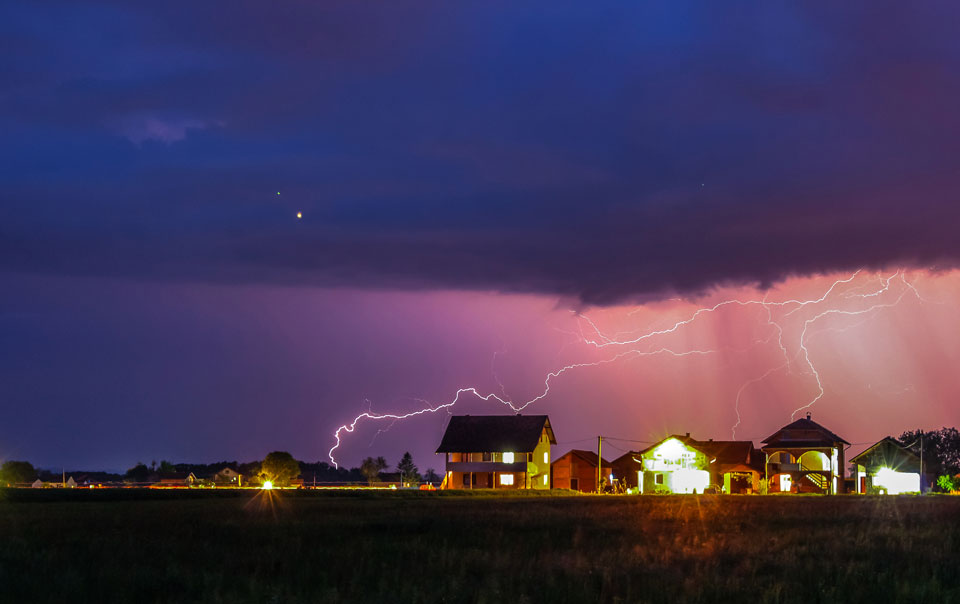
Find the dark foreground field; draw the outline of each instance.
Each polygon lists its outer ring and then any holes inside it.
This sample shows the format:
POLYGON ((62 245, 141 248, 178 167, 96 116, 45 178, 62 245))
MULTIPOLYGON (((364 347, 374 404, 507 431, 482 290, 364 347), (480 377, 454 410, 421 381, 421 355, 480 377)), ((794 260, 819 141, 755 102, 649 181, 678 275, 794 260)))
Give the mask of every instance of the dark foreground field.
POLYGON ((960 498, 679 496, 675 497, 453 497, 427 493, 327 494, 284 492, 270 498, 241 494, 9 491, 0 493, 0 602, 745 602, 960 602, 960 498))

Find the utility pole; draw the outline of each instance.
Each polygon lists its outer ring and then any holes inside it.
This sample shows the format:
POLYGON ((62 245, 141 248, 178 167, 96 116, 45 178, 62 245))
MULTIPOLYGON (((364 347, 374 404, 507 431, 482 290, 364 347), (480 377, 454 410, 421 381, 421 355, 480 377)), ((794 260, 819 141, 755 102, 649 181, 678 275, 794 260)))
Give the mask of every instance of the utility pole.
POLYGON ((923 495, 924 470, 923 455, 923 433, 922 429, 919 429, 920 439, 920 494, 923 495))
POLYGON ((597 454, 598 458, 597 477, 597 491, 598 493, 602 492, 601 482, 602 478, 602 436, 598 436, 598 445, 597 454))

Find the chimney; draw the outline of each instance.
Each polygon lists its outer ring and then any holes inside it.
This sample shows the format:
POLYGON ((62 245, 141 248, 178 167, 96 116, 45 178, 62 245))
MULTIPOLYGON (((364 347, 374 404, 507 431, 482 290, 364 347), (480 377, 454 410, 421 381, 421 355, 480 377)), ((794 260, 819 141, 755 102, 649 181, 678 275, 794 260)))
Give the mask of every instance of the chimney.
POLYGON ((811 414, 812 413, 808 412, 806 414, 806 419, 809 420, 811 419, 811 414))
POLYGON ((688 439, 690 436, 690 432, 686 432, 685 435, 688 439))

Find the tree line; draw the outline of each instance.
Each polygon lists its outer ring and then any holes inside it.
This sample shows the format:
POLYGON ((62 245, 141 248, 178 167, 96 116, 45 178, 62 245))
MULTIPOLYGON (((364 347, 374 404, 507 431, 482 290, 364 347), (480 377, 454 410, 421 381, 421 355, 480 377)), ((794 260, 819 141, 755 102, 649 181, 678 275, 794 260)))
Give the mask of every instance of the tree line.
MULTIPOLYGON (((143 483, 155 482, 164 476, 193 473, 203 483, 208 482, 213 484, 213 477, 225 467, 230 467, 243 476, 244 484, 262 483, 268 480, 274 485, 285 486, 298 477, 306 484, 358 483, 397 482, 412 486, 426 482, 439 483, 441 477, 431 468, 421 475, 410 453, 406 452, 397 463, 393 472, 384 457, 367 457, 359 467, 351 468, 335 467, 325 461, 309 462, 296 460, 289 452, 275 451, 268 454, 263 460, 241 463, 226 460, 207 464, 185 463, 173 463, 166 460, 153 461, 149 464, 139 462, 122 474, 103 472, 85 472, 71 471, 66 474, 93 477, 95 482, 105 483, 110 482, 143 483)), ((0 464, 0 486, 31 483, 38 479, 44 482, 61 482, 62 472, 35 468, 29 461, 8 460, 0 464)))

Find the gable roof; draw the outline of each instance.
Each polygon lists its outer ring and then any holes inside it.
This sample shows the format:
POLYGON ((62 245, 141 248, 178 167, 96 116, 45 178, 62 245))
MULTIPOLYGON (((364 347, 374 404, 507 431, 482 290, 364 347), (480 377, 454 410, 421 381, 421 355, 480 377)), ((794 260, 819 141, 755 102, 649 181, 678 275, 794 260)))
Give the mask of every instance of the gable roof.
POLYGON ((551 445, 557 443, 547 415, 535 415, 527 416, 518 414, 512 415, 452 416, 436 453, 455 452, 530 452, 536 448, 543 430, 547 430, 551 445))
POLYGON ((904 446, 894 438, 887 436, 857 455, 850 459, 850 463, 856 463, 860 465, 869 465, 866 462, 874 461, 875 456, 881 456, 885 465, 894 465, 899 466, 908 463, 915 463, 919 465, 920 459, 918 455, 904 446), (887 449, 884 451, 880 450, 883 448, 887 449))
POLYGON ((640 463, 633 458, 640 457, 640 453, 636 451, 628 451, 611 461, 611 465, 630 464, 638 464, 640 463))
MULTIPOLYGON (((597 467, 597 453, 593 451, 573 449, 563 455, 555 459, 553 463, 557 463, 561 459, 569 455, 574 456, 580 459, 593 467, 597 467)), ((608 467, 612 464, 608 460, 601 458, 603 466, 608 467)))
POLYGON ((844 439, 811 419, 808 413, 806 418, 799 419, 783 427, 775 433, 760 442, 768 445, 803 446, 831 445, 838 443, 851 444, 844 439))

